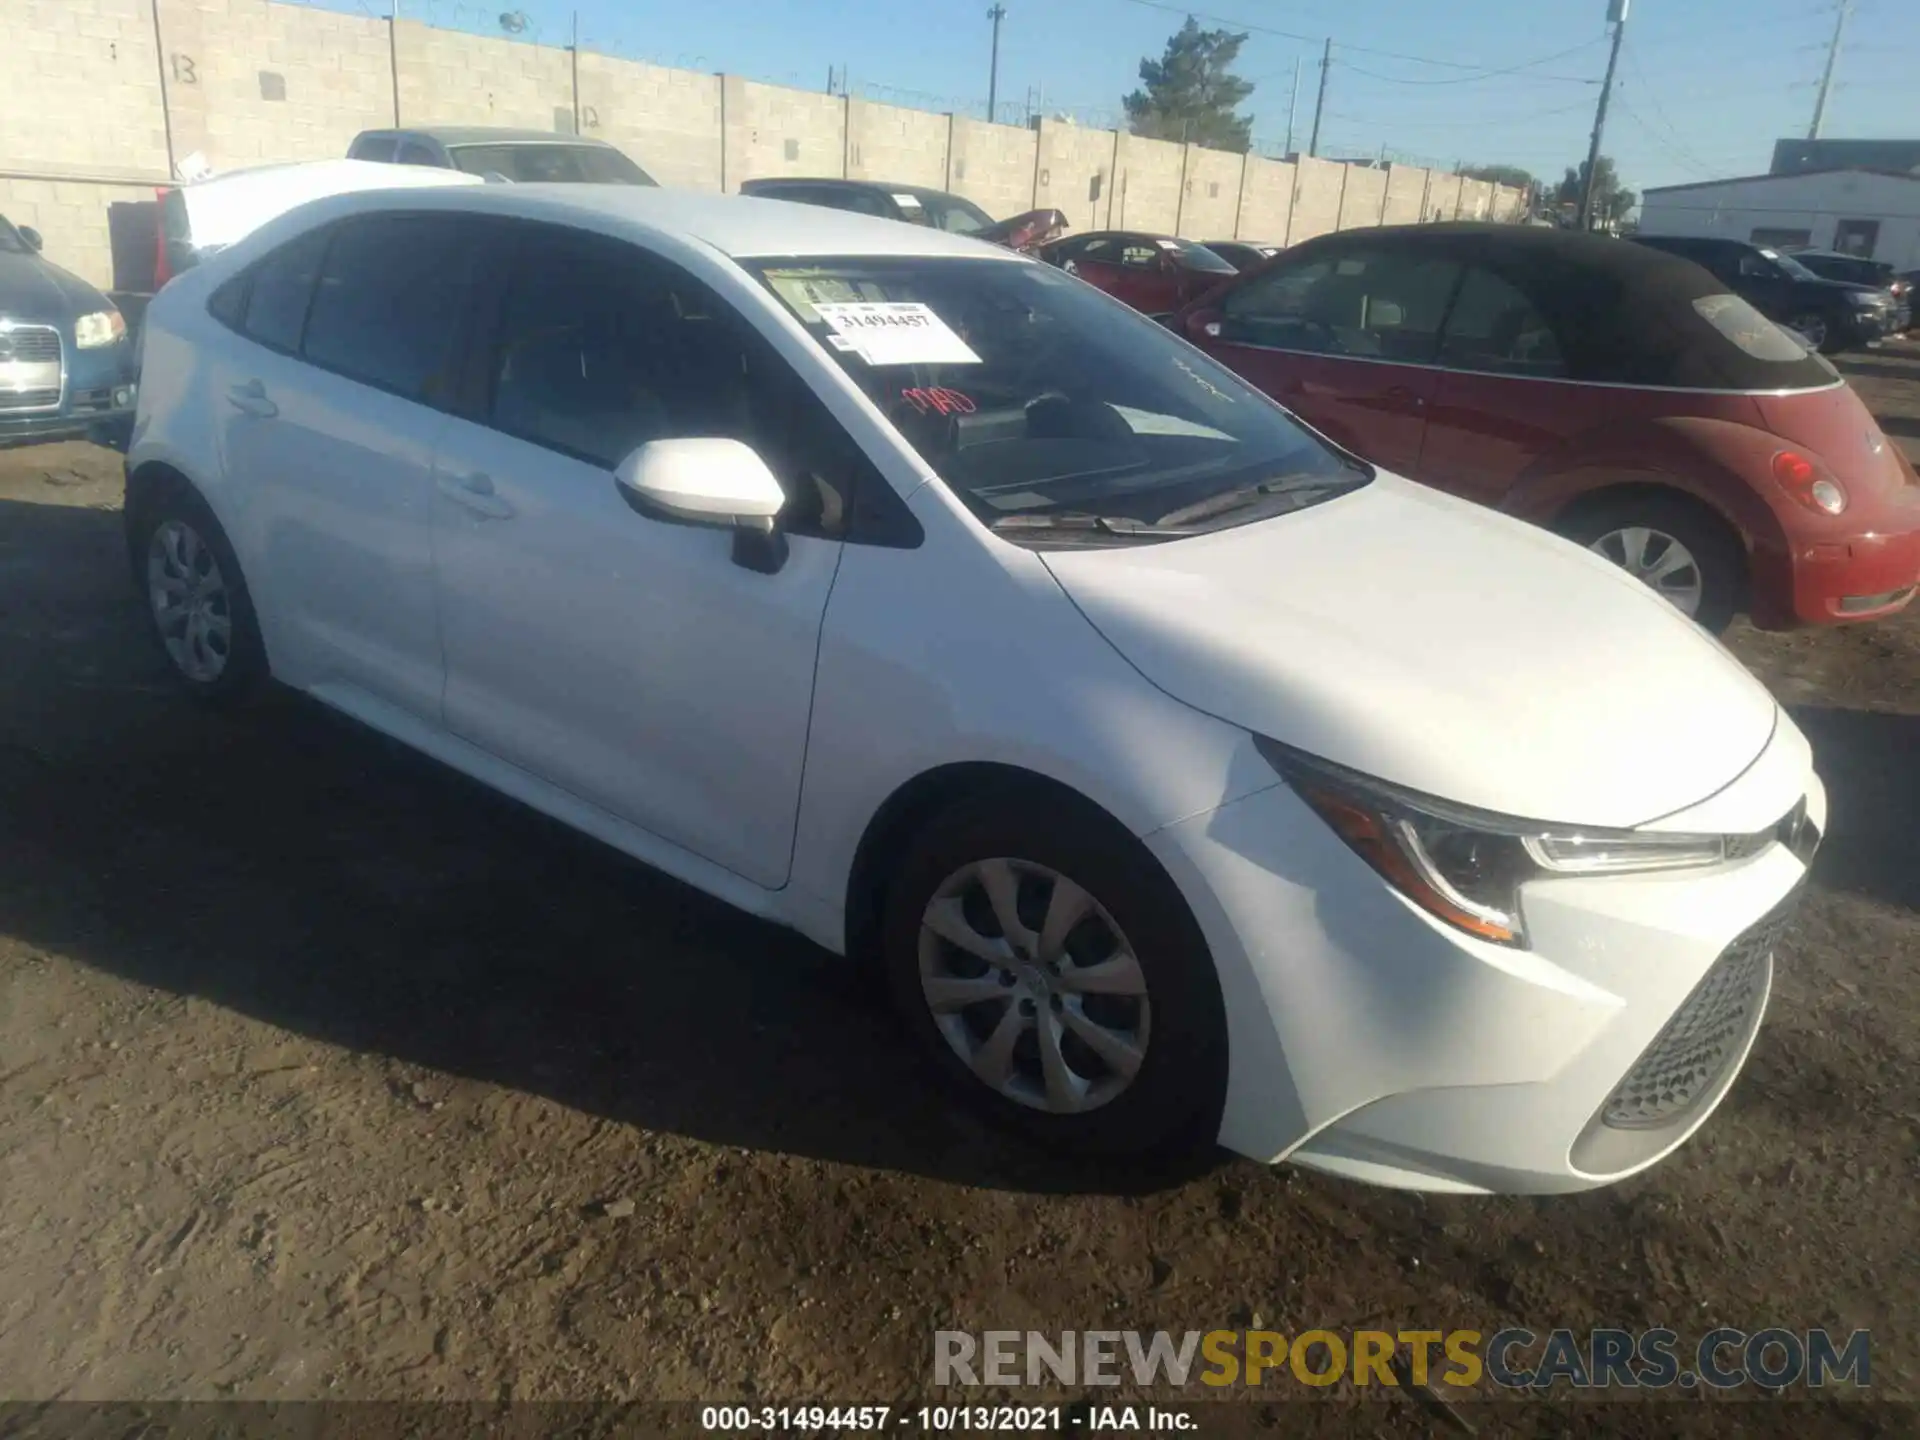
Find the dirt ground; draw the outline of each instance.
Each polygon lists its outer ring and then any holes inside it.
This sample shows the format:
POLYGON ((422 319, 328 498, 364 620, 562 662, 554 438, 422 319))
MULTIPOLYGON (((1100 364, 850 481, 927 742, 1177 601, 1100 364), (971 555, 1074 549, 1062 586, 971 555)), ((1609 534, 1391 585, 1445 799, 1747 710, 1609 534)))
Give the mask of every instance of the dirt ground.
MULTIPOLYGON (((174 698, 144 640, 120 556, 118 456, 75 443, 0 453, 0 1398, 895 1400, 927 1392, 933 1329, 1221 1328, 1670 1325, 1690 1338, 1715 1325, 1872 1328, 1875 1391, 1920 1400, 1920 1214, 1920 616, 1839 632, 1731 637, 1811 736, 1832 795, 1832 832, 1779 969, 1778 997, 1748 1070, 1704 1135, 1650 1175, 1596 1195, 1540 1200, 1421 1199, 1234 1161, 1179 1182, 1071 1170, 1013 1147, 936 1104, 874 998, 806 942, 742 917, 289 697, 239 720, 213 720, 174 698)), ((1850 369, 1893 435, 1920 452, 1920 346, 1864 357, 1850 369)))

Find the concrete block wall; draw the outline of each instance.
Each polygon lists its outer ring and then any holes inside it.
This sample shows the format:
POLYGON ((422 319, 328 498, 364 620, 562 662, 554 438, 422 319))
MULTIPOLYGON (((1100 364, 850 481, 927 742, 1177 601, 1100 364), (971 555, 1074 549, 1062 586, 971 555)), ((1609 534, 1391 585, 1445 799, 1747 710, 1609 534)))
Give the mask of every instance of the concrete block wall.
POLYGON ((1457 175, 1432 172, 1427 186, 1426 213, 1425 219, 1430 222, 1439 221, 1451 221, 1457 218, 1463 178, 1457 175))
POLYGON ((951 188, 1000 218, 1043 205, 1063 210, 1075 230, 1116 226, 1290 244, 1342 227, 1424 219, 1521 218, 1523 193, 1402 166, 1378 170, 1301 157, 1297 164, 1161 142, 1049 120, 1019 128, 584 53, 495 37, 435 29, 417 21, 265 0, 0 0, 0 210, 44 233, 50 256, 103 286, 113 280, 106 218, 114 204, 143 204, 196 151, 216 169, 341 155, 358 130, 401 124, 509 125, 559 133, 573 128, 621 146, 664 184, 728 191, 758 175, 843 175, 951 188))
POLYGON ((849 178, 946 188, 951 121, 947 115, 898 107, 851 96, 846 101, 847 152, 845 173, 849 178))
MULTIPOLYGON (((1039 136, 1035 129, 992 124, 956 115, 950 118, 948 177, 944 188, 971 200, 997 218, 1008 218, 1038 205, 1035 197, 1036 163, 1039 136)), ((1063 205, 1069 220, 1084 227, 1088 207, 1082 203, 1078 211, 1063 205)))
POLYGON ((217 169, 338 157, 359 130, 393 123, 392 68, 387 23, 362 16, 257 0, 159 0, 158 13, 175 160, 199 153, 217 169))
POLYGON ((1186 147, 1184 160, 1185 174, 1176 233, 1200 240, 1234 238, 1239 216, 1243 169, 1248 157, 1191 146, 1186 147))
POLYGON ((1349 166, 1346 170, 1340 203, 1338 228, 1343 230, 1381 225, 1384 211, 1389 173, 1383 169, 1349 166))
POLYGON ((1386 182, 1381 223, 1392 225, 1420 223, 1424 218, 1423 208, 1431 173, 1423 168, 1394 164, 1386 172, 1386 182))
POLYGON ((1295 190, 1288 244, 1294 244, 1339 229, 1343 193, 1349 167, 1338 163, 1302 156, 1295 161, 1295 190))
POLYGON ((1105 229, 1113 222, 1117 161, 1117 136, 1111 131, 1089 129, 1043 118, 1038 127, 1033 206, 1061 209, 1074 230, 1105 229))
POLYGON ((579 58, 580 133, 617 145, 663 185, 709 190, 722 187, 722 78, 717 75, 671 69, 583 52, 579 58))
POLYGON ((1114 227, 1172 233, 1180 225, 1181 193, 1184 147, 1178 144, 1121 133, 1118 137, 1113 206, 1110 222, 1114 227))
POLYGON ((1297 168, 1292 163, 1248 155, 1245 162, 1236 238, 1244 238, 1264 243, 1283 245, 1289 242, 1297 168))
POLYGON ((841 176, 845 174, 848 99, 758 83, 727 75, 722 81, 725 155, 724 189, 732 193, 744 180, 769 176, 841 176))

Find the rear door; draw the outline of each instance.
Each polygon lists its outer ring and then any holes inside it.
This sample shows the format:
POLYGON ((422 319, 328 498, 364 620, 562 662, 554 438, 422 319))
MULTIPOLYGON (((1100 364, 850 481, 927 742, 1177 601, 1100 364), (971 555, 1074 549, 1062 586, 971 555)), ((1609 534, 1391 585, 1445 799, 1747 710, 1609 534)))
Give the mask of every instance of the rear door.
POLYGON ((1462 268, 1445 256, 1422 256, 1413 247, 1321 247, 1313 255, 1278 261, 1229 291, 1223 300, 1219 335, 1203 347, 1329 437, 1367 459, 1404 475, 1417 472, 1430 404, 1441 374, 1435 367, 1441 324, 1462 268))
POLYGON ((1442 370, 1430 408, 1415 479, 1487 505, 1499 506, 1514 483, 1535 461, 1605 422, 1608 391, 1567 382, 1562 347, 1533 303, 1517 287, 1487 268, 1472 265, 1466 273, 1445 324, 1439 356, 1442 370))
POLYGON ((1117 279, 1112 293, 1146 315, 1163 315, 1177 308, 1181 300, 1181 272, 1171 253, 1149 237, 1130 235, 1123 238, 1119 246, 1117 279))
POLYGON ((226 466, 245 505, 244 526, 260 562, 251 578, 272 618, 276 667, 288 681, 343 701, 362 696, 438 724, 442 668, 432 549, 432 452, 455 398, 455 374, 478 256, 478 226, 470 215, 363 216, 296 239, 255 267, 237 326, 253 343, 227 349, 213 360, 226 466))

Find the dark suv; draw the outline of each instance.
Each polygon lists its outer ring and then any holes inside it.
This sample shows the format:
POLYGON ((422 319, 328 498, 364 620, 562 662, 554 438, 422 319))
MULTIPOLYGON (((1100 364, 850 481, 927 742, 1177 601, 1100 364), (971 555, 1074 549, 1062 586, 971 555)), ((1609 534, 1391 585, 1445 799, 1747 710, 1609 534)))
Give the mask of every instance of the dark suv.
POLYGON ((1637 235, 1638 243, 1681 256, 1700 265, 1766 316, 1798 333, 1810 345, 1827 354, 1875 342, 1894 331, 1894 304, 1890 293, 1871 285, 1823 278, 1781 251, 1730 239, 1637 235))
POLYGON ((1796 249, 1789 253, 1795 261, 1824 278, 1870 285, 1888 291, 1894 298, 1895 330, 1905 330, 1911 321, 1912 281, 1896 273, 1892 264, 1839 252, 1811 249, 1796 249))

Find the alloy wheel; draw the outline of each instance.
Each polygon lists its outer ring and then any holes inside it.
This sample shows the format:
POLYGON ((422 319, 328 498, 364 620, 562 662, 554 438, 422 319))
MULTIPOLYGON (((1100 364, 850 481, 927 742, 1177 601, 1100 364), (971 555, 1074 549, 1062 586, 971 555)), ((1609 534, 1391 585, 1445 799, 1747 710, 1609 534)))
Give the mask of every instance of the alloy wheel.
POLYGON ((1145 974, 1126 937, 1108 911, 1071 879, 1045 866, 1000 856, 973 862, 955 871, 939 886, 923 912, 918 955, 922 994, 937 1027, 953 1052, 981 1082, 1014 1103, 1052 1114, 1078 1114, 1104 1106, 1126 1091, 1141 1070, 1150 1037, 1151 1009, 1145 974))
POLYGON ((230 594, 214 553, 205 540, 185 521, 170 518, 155 529, 148 546, 147 571, 150 605, 160 637, 172 661, 185 677, 207 685, 220 679, 232 655, 232 618, 230 594))
POLYGON ((1704 580, 1696 557, 1676 537, 1649 526, 1627 526, 1608 531, 1594 539, 1589 547, 1639 579, 1690 618, 1698 615, 1704 591, 1704 580))
POLYGON ((1828 326, 1824 318, 1813 312, 1796 317, 1788 323, 1788 328, 1800 336, 1811 349, 1818 350, 1828 341, 1828 326))

